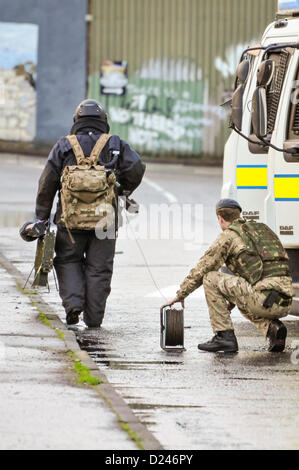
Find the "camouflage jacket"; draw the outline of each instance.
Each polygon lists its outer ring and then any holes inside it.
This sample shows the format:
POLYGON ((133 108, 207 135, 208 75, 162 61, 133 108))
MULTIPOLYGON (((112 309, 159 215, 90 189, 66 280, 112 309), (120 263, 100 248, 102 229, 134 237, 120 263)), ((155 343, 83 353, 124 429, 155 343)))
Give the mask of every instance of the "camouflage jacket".
MULTIPOLYGON (((211 271, 218 271, 225 263, 237 275, 241 276, 233 270, 234 261, 241 251, 247 249, 243 241, 239 234, 231 229, 226 229, 221 233, 207 251, 200 259, 198 263, 190 272, 181 285, 177 293, 177 299, 182 300, 202 285, 204 276, 211 271)), ((271 277, 262 277, 259 281, 254 284, 254 289, 258 291, 269 290, 276 290, 288 296, 294 296, 294 291, 292 285, 292 280, 290 276, 271 277)))

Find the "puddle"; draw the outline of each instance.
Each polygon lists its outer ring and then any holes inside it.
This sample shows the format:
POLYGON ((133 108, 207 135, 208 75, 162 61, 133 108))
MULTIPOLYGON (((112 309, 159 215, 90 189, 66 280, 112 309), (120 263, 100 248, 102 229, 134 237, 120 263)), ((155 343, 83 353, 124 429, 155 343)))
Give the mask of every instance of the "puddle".
MULTIPOLYGON (((149 363, 145 362, 128 362, 114 361, 110 359, 108 360, 97 360, 97 356, 92 354, 91 355, 95 361, 98 365, 104 365, 109 368, 115 370, 145 370, 143 371, 153 370, 155 369, 147 367, 147 365, 152 365, 157 366, 156 370, 161 364, 165 364, 165 363, 157 361, 158 362, 153 362, 149 363)), ((173 365, 177 365, 178 364, 170 363, 173 365)))
POLYGON ((133 410, 144 410, 165 409, 173 409, 171 408, 180 409, 191 408, 195 409, 204 408, 204 406, 192 405, 178 405, 160 404, 156 404, 136 403, 131 403, 130 406, 133 410))
POLYGON ((99 335, 100 333, 94 336, 88 331, 75 331, 77 339, 81 349, 87 352, 94 361, 100 366, 104 366, 116 370, 136 370, 149 369, 144 366, 156 366, 158 367, 162 365, 167 366, 176 366, 185 364, 182 360, 167 360, 145 361, 124 361, 121 356, 117 355, 113 349, 106 347, 106 343, 100 340, 99 335))

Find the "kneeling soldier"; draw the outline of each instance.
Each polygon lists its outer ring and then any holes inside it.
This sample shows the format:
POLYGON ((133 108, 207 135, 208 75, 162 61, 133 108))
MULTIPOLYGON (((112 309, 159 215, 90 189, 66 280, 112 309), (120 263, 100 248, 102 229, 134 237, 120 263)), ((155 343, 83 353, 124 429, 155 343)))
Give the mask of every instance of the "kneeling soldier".
POLYGON ((215 335, 209 342, 197 345, 200 350, 215 352, 219 351, 238 352, 238 345, 230 315, 232 308, 236 305, 241 313, 256 326, 259 331, 269 340, 269 351, 280 352, 284 350, 287 333, 286 326, 278 319, 286 316, 290 312, 292 301, 294 295, 287 254, 275 233, 265 224, 252 221, 247 221, 241 218, 242 209, 236 201, 229 199, 223 199, 216 205, 216 212, 222 232, 182 283, 175 299, 165 305, 181 302, 196 289, 203 284, 209 311, 211 324, 215 335), (228 274, 218 270, 225 264, 232 274, 228 274))

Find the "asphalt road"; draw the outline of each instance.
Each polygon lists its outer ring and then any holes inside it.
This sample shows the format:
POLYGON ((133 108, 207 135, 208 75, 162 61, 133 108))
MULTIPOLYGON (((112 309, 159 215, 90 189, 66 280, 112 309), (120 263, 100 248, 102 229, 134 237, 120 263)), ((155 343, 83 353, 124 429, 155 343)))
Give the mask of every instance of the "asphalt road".
MULTIPOLYGON (((235 355, 199 353, 196 344, 212 337, 203 290, 199 289, 186 300, 185 316, 185 353, 166 353, 160 349, 160 306, 165 300, 173 297, 180 283, 219 232, 214 207, 220 196, 221 170, 173 165, 148 165, 145 181, 133 196, 142 205, 139 217, 130 216, 131 223, 120 229, 112 288, 102 329, 98 332, 86 332, 82 322, 78 329, 78 339, 106 374, 109 380, 158 439, 166 449, 299 449, 298 417, 299 397, 298 390, 299 366, 293 351, 293 342, 299 339, 299 321, 294 317, 288 317, 286 321, 289 330, 287 350, 280 354, 268 354, 266 341, 235 309, 232 314, 241 351, 235 355), (170 236, 163 224, 166 215, 171 221, 170 236)), ((34 159, 16 160, 11 157, 1 160, 0 193, 0 248, 21 271, 29 274, 34 252, 33 244, 25 244, 18 238, 16 226, 22 224, 33 210, 37 180, 44 162, 34 159)), ((51 278, 51 294, 45 294, 46 301, 54 303, 63 319, 63 310, 51 278)))

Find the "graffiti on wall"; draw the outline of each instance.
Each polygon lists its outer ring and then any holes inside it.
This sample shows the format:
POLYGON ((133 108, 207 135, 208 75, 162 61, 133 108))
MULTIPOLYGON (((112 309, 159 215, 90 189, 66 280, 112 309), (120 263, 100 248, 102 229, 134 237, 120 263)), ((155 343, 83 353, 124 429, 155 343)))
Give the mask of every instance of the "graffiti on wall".
POLYGON ((244 43, 244 44, 233 45, 227 48, 225 52, 225 58, 220 57, 216 57, 215 62, 215 67, 222 76, 223 78, 227 78, 232 77, 235 75, 237 67, 240 61, 241 56, 244 50, 258 43, 258 41, 253 40, 250 45, 244 43))
POLYGON ((29 141, 33 140, 35 136, 36 110, 36 93, 35 88, 36 76, 38 38, 38 26, 32 24, 10 23, 0 22, 0 139, 22 141, 29 141))
POLYGON ((112 131, 131 143, 135 148, 146 152, 161 153, 171 152, 197 155, 205 151, 204 144, 204 135, 207 128, 213 129, 215 122, 227 118, 224 110, 218 106, 210 105, 208 101, 208 86, 202 78, 202 72, 190 59, 174 60, 161 60, 155 59, 143 64, 142 68, 129 78, 126 95, 122 97, 110 96, 101 96, 99 92, 99 78, 95 76, 90 77, 89 96, 99 100, 107 109, 112 127, 112 131))
POLYGON ((200 152, 202 133, 201 128, 203 123, 202 106, 194 106, 194 95, 203 90, 195 90, 189 82, 184 86, 179 88, 169 82, 153 81, 146 79, 140 79, 137 83, 129 82, 127 96, 117 105, 116 103, 109 106, 109 113, 112 123, 128 127, 128 140, 134 145, 141 145, 145 150, 160 151, 166 151, 191 152, 196 145, 200 152))

